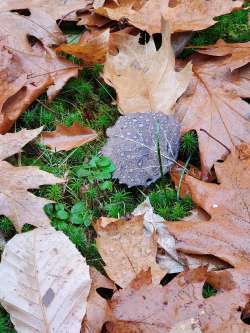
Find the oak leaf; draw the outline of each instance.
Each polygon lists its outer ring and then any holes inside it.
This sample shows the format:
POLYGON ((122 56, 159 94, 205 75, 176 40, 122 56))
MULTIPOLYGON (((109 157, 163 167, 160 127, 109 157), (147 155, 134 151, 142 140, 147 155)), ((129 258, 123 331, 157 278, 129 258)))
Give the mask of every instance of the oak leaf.
POLYGON ((116 56, 108 55, 105 63, 103 76, 107 84, 111 85, 116 90, 118 97, 118 106, 121 113, 125 114, 133 112, 162 112, 168 114, 172 112, 171 109, 177 100, 187 88, 191 78, 191 64, 188 64, 184 69, 179 72, 175 72, 175 60, 174 53, 171 46, 170 32, 166 22, 164 22, 163 27, 162 46, 157 52, 153 39, 149 40, 148 44, 144 45, 139 44, 137 36, 123 35, 117 36, 117 45, 119 52, 116 56))
POLYGON ((19 333, 50 332, 65 333, 69 332, 74 333, 79 333, 82 319, 85 314, 87 305, 87 297, 90 289, 91 281, 88 267, 85 260, 75 247, 64 234, 49 227, 50 228, 39 228, 32 231, 15 236, 5 247, 0 266, 0 275, 1 279, 0 294, 0 301, 3 307, 9 312, 16 329, 19 333))
POLYGON ((225 57, 224 63, 229 65, 229 66, 232 71, 249 63, 250 61, 250 42, 242 43, 227 43, 222 40, 218 40, 216 44, 214 45, 210 45, 199 48, 199 53, 215 56, 231 56, 226 58, 225 57))
POLYGON ((240 267, 249 263, 250 257, 250 246, 248 240, 250 236, 250 217, 249 213, 250 199, 249 184, 250 174, 250 155, 242 159, 238 148, 229 155, 224 163, 215 163, 215 170, 219 184, 205 183, 190 176, 186 176, 186 182, 190 190, 193 201, 207 212, 211 217, 210 221, 200 223, 192 222, 187 223, 183 222, 169 223, 167 225, 168 230, 175 237, 177 250, 185 253, 202 254, 207 254, 215 256, 227 262, 234 267, 240 267))
POLYGON ((178 154, 180 137, 180 126, 172 116, 168 116, 162 113, 132 113, 125 116, 121 116, 118 120, 115 125, 107 130, 108 141, 102 150, 102 153, 110 158, 117 168, 113 174, 113 178, 118 178, 120 182, 125 184, 129 187, 140 185, 147 186, 156 181, 163 174, 167 173, 169 169, 174 163, 178 154))
POLYGON ((215 161, 224 159, 229 152, 238 144, 242 142, 250 143, 250 121, 249 123, 250 105, 241 98, 249 97, 250 79, 247 77, 249 70, 246 66, 239 70, 236 70, 232 73, 227 65, 224 64, 222 58, 207 58, 207 56, 198 55, 197 57, 193 57, 193 78, 187 90, 177 103, 175 115, 182 125, 182 130, 185 132, 195 129, 197 132, 199 143, 201 164, 203 177, 206 178, 215 161))
POLYGON ((41 138, 41 142, 45 145, 49 146, 52 151, 68 151, 74 148, 79 147, 83 145, 96 139, 98 134, 93 130, 89 128, 81 126, 79 123, 75 122, 70 128, 64 125, 57 125, 55 131, 51 132, 42 132, 41 138))
POLYGON ((87 306, 86 315, 82 324, 81 333, 100 333, 104 323, 109 320, 109 316, 110 316, 108 303, 106 299, 100 296, 98 290, 108 291, 112 294, 116 289, 115 284, 110 280, 103 275, 92 267, 90 269, 90 275, 92 282, 90 291, 87 302, 87 306))
POLYGON ((154 283, 158 283, 162 279, 166 272, 159 267, 156 262, 157 242, 156 235, 147 236, 144 231, 144 221, 143 216, 136 216, 129 220, 123 219, 101 219, 96 222, 94 226, 97 233, 96 244, 99 252, 105 264, 105 270, 111 280, 112 280, 121 287, 126 287, 136 276, 141 270, 145 270, 151 268, 154 283))
POLYGON ((63 20, 63 19, 68 21, 73 20, 77 20, 78 18, 75 12, 83 10, 90 5, 92 1, 84 0, 52 0, 54 1, 46 0, 7 0, 0 3, 0 11, 12 11, 17 10, 28 9, 31 11, 35 9, 45 13, 51 17, 54 21, 59 20, 63 20))
POLYGON ((162 10, 163 18, 170 22, 171 31, 174 32, 203 30, 215 24, 216 22, 214 18, 224 14, 230 13, 233 10, 239 9, 243 6, 243 1, 223 0, 170 0, 168 7, 166 3, 162 10))
POLYGON ((93 31, 83 33, 80 39, 79 43, 73 44, 63 44, 59 46, 56 50, 58 52, 62 51, 69 54, 74 56, 82 60, 84 64, 89 65, 94 65, 100 63, 100 64, 104 63, 109 49, 109 38, 110 34, 109 29, 101 31, 95 30, 97 31, 91 30, 93 31))
POLYGON ((77 75, 79 68, 67 60, 58 58, 55 53, 49 46, 60 43, 65 39, 54 21, 45 13, 37 11, 33 11, 29 17, 9 12, 0 12, 1 25, 0 30, 0 78, 1 86, 0 91, 1 95, 0 102, 0 133, 4 133, 8 130, 23 111, 40 95, 48 89, 47 94, 50 100, 54 97, 63 86, 69 78, 77 75), (31 36, 35 40, 30 44, 29 39, 31 36))
POLYGON ((185 333, 189 332, 196 333, 245 333, 249 332, 249 326, 241 320, 241 312, 245 307, 249 300, 250 281, 249 278, 249 267, 245 270, 235 270, 231 269, 219 272, 207 272, 206 267, 202 267, 181 273, 173 280, 165 286, 153 286, 150 282, 149 276, 150 272, 144 272, 125 289, 116 292, 111 300, 110 304, 114 317, 106 326, 108 333, 125 333, 129 332, 138 333, 185 333), (205 281, 211 283, 218 291, 216 295, 207 299, 203 299, 202 292, 205 281))
POLYGON ((5 215, 12 221, 17 231, 20 232, 24 224, 27 223, 36 226, 47 226, 51 223, 43 209, 44 206, 52 201, 38 197, 26 190, 31 189, 39 188, 39 186, 52 184, 63 183, 65 180, 57 178, 53 175, 41 170, 36 167, 16 167, 2 160, 20 151, 23 146, 36 137, 41 132, 42 128, 33 130, 23 130, 17 133, 9 133, 4 135, 0 135, 0 215, 5 215))

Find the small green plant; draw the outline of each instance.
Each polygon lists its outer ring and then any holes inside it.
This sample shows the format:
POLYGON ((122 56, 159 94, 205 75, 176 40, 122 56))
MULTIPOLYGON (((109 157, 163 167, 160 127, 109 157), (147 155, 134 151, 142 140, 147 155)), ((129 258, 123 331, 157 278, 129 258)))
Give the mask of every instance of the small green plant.
POLYGON ((198 151, 198 139, 196 133, 197 132, 192 131, 190 132, 188 132, 183 135, 181 140, 180 151, 185 154, 188 155, 192 155, 198 151))
POLYGON ((77 176, 80 178, 84 178, 86 180, 91 184, 98 183, 101 190, 107 190, 112 191, 112 182, 109 180, 112 178, 112 174, 115 170, 115 167, 111 160, 107 157, 103 156, 93 156, 89 163, 85 163, 81 165, 77 172, 77 176))
POLYGON ((210 285, 211 284, 205 283, 203 287, 202 294, 202 295, 204 298, 208 298, 212 296, 215 296, 217 294, 217 290, 210 285))
POLYGON ((108 202, 104 203, 104 209, 105 213, 108 217, 119 218, 123 216, 125 216, 129 213, 131 213, 136 206, 136 201, 130 193, 124 190, 123 190, 115 192, 111 195, 108 202))
POLYGON ((13 327, 12 323, 11 323, 9 314, 0 306, 0 332, 3 333, 14 333, 16 332, 13 327))

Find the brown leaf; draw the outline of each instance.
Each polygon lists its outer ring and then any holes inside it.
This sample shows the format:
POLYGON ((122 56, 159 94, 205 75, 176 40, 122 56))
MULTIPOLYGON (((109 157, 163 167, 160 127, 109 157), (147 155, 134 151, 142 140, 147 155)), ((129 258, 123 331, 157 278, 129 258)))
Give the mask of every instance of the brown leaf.
POLYGON ((106 218, 103 224, 102 218, 96 222, 94 227, 97 233, 96 243, 99 252, 106 265, 105 270, 110 278, 121 287, 126 287, 136 276, 141 270, 146 270, 151 267, 154 284, 157 283, 164 277, 165 273, 156 263, 157 242, 155 233, 151 236, 147 236, 144 231, 144 220, 142 215, 129 220, 121 219, 110 219, 110 224, 106 218))
POLYGON ((99 15, 107 17, 111 20, 118 21, 126 21, 130 24, 142 30, 144 30, 151 34, 161 32, 161 10, 160 12, 161 0, 147 1, 124 0, 120 0, 118 5, 114 2, 106 1, 103 7, 96 8, 95 13, 99 15))
POLYGON ((20 10, 21 9, 38 10, 45 13, 51 17, 55 21, 64 19, 68 21, 71 20, 77 20, 78 18, 76 14, 77 11, 84 10, 92 2, 87 0, 52 0, 54 1, 46 0, 6 0, 0 3, 0 11, 20 10))
POLYGON ((231 56, 226 58, 225 57, 224 63, 229 65, 231 70, 234 70, 247 64, 250 62, 250 42, 242 43, 226 43, 222 40, 218 40, 216 44, 212 45, 206 46, 199 48, 199 52, 203 54, 211 55, 216 56, 231 56))
POLYGON ((117 40, 119 52, 117 56, 108 55, 106 61, 104 68, 104 80, 116 90, 118 97, 118 105, 120 110, 123 114, 134 112, 162 112, 167 114, 171 113, 171 108, 179 97, 186 89, 191 77, 191 65, 189 64, 180 72, 175 72, 175 59, 173 51, 171 47, 170 34, 166 21, 164 25, 163 40, 161 48, 157 51, 152 37, 147 45, 140 45, 138 42, 138 37, 127 35, 123 35, 117 36, 117 40))
POLYGON ((63 44, 59 46, 56 50, 58 52, 62 51, 67 53, 73 55, 84 62, 84 64, 88 65, 92 65, 100 63, 100 64, 104 63, 109 49, 109 35, 110 37, 109 29, 102 31, 92 31, 83 33, 80 40, 78 44, 63 44))
POLYGON ((82 325, 81 333, 100 333, 103 325, 107 321, 108 321, 110 317, 108 309, 109 309, 108 305, 107 300, 101 297, 97 291, 98 288, 102 288, 109 289, 113 291, 117 290, 114 283, 92 267, 90 269, 90 274, 92 282, 90 293, 88 297, 87 304, 87 309, 85 318, 82 325))
POLYGON ((55 96, 69 78, 77 75, 78 69, 74 64, 64 59, 57 58, 55 52, 47 46, 61 43, 64 38, 61 32, 54 21, 44 13, 35 11, 28 17, 9 12, 4 12, 0 13, 1 24, 0 31, 0 78, 1 86, 0 90, 1 94, 0 101, 0 133, 5 133, 19 116, 37 97, 48 89, 47 93, 50 100, 55 96), (30 44, 28 40, 28 36, 34 36, 35 42, 30 44))
POLYGON ((249 326, 241 321, 241 308, 244 309, 249 299, 250 282, 249 277, 249 269, 238 271, 232 270, 228 270, 216 273, 208 273, 205 267, 201 267, 194 270, 184 272, 178 275, 177 277, 164 287, 160 286, 153 286, 149 284, 146 273, 137 279, 136 288, 132 285, 123 290, 116 292, 110 304, 115 318, 105 325, 109 333, 160 333, 164 332, 173 333, 226 333, 230 332, 235 333, 245 333, 249 332, 249 326), (207 281, 219 289, 216 295, 205 300, 202 296, 203 285, 207 281))
POLYGON ((248 240, 250 236, 250 218, 249 214, 250 200, 249 184, 250 174, 250 156, 241 160, 239 150, 237 150, 230 154, 224 163, 215 163, 215 169, 219 184, 205 183, 187 175, 186 181, 190 189, 193 201, 207 212, 212 217, 208 222, 195 223, 191 222, 187 223, 183 222, 169 223, 167 227, 171 234, 175 237, 177 250, 187 253, 200 254, 209 254, 220 258, 235 267, 240 267, 249 263, 250 257, 250 246, 248 240))
POLYGON ((163 0, 162 1, 164 6, 162 10, 163 16, 170 24, 172 32, 193 31, 205 29, 215 24, 217 22, 213 18, 230 12, 233 10, 242 8, 243 1, 223 0, 169 0, 169 8, 166 3, 165 5, 163 0))
POLYGON ((199 56, 193 58, 193 78, 186 92, 177 103, 176 108, 176 116, 182 123, 183 131, 188 131, 196 129, 199 141, 200 155, 203 178, 207 176, 215 161, 224 159, 225 157, 234 146, 242 142, 250 142, 250 127, 249 118, 250 108, 249 104, 240 98, 249 96, 250 87, 249 70, 246 66, 240 70, 236 70, 232 73, 227 65, 223 65, 223 59, 207 58, 207 56, 199 56))
POLYGON ((75 122, 70 128, 64 125, 57 125, 56 130, 52 132, 42 132, 41 138, 41 142, 45 145, 49 146, 53 151, 68 151, 74 148, 79 147, 83 145, 96 139, 98 134, 93 130, 89 128, 81 126, 79 123, 75 122))
POLYGON ((89 274, 89 269, 85 260, 76 248, 62 232, 55 231, 54 228, 39 228, 32 231, 20 234, 11 239, 5 247, 0 266, 0 275, 1 279, 0 294, 0 300, 3 307, 10 313, 11 319, 18 333, 41 333, 50 332, 61 333, 66 332, 79 333, 82 319, 85 314, 87 305, 87 297, 90 289, 91 281, 89 274))
MULTIPOLYGON (((36 226, 48 226, 51 222, 43 210, 44 206, 52 201, 43 198, 39 198, 26 190, 31 189, 39 188, 41 185, 62 183, 65 181, 35 167, 15 167, 5 161, 0 161, 0 215, 5 215, 13 222, 15 227, 19 233, 22 229, 23 225, 26 223, 36 226)), ((4 135, 0 135, 0 156, 2 160, 18 152, 26 144, 37 136, 41 132, 42 128, 31 131, 23 130, 17 133, 9 133, 4 135)))

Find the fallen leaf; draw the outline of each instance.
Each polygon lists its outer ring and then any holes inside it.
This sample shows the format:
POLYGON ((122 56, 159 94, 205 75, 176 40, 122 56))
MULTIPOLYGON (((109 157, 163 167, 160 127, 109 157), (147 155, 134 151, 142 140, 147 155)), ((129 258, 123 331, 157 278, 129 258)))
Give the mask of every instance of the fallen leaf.
POLYGON ((52 0, 54 1, 46 0, 6 0, 0 3, 0 11, 9 11, 27 9, 31 11, 35 9, 45 13, 51 17, 54 21, 59 20, 63 20, 63 19, 68 21, 73 20, 77 20, 78 18, 75 12, 83 10, 89 6, 92 1, 84 0, 52 0))
POLYGON ((249 300, 250 281, 249 278, 249 268, 243 271, 227 270, 220 272, 212 272, 208 273, 206 267, 199 268, 181 273, 173 280, 165 286, 152 286, 147 276, 148 272, 141 274, 140 280, 138 277, 135 288, 132 284, 125 289, 116 292, 111 300, 110 305, 113 311, 114 319, 108 322, 106 326, 108 333, 125 333, 129 332, 138 333, 160 333, 164 332, 173 333, 187 332, 198 333, 245 333, 249 332, 249 325, 245 324, 241 319, 241 312, 249 300), (202 292, 205 281, 217 286, 219 290, 216 295, 207 299, 203 299, 202 292))
POLYGON ((38 198, 38 197, 26 190, 31 189, 39 188, 39 186, 52 184, 63 183, 65 180, 57 178, 53 175, 41 170, 37 167, 16 167, 7 162, 2 160, 20 151, 23 146, 36 137, 41 132, 42 128, 32 130, 23 130, 17 133, 9 133, 4 135, 0 135, 0 215, 5 215, 12 221, 17 231, 21 232, 23 225, 26 223, 36 226, 47 226, 51 224, 49 219, 43 210, 43 207, 52 201, 42 198, 38 198))
POLYGON ((97 291, 99 289, 108 289, 112 292, 116 290, 115 284, 99 272, 92 267, 90 269, 90 275, 92 282, 90 291, 87 302, 87 309, 85 318, 82 325, 81 333, 100 333, 104 323, 109 320, 109 309, 107 300, 101 297, 97 291))
POLYGON ((224 0, 169 0, 169 6, 165 5, 164 0, 162 2, 164 6, 162 10, 163 18, 170 22, 171 32, 192 31, 203 30, 215 24, 216 22, 214 18, 224 14, 230 13, 231 11, 242 8, 243 1, 224 0))
MULTIPOLYGON (((158 236, 157 240, 158 244, 157 261, 161 267, 169 273, 178 273, 189 268, 189 269, 196 268, 202 265, 207 265, 208 269, 212 270, 225 268, 229 267, 225 263, 218 259, 207 255, 189 255, 176 251, 176 242, 174 237, 170 233, 167 228, 167 224, 162 217, 154 213, 149 198, 148 198, 138 206, 132 213, 134 216, 143 215, 144 217, 144 226, 149 236, 156 232, 158 236)), ((201 211, 201 209, 194 209, 191 215, 185 218, 186 222, 193 221, 208 221, 209 215, 201 211)), ((176 222, 168 222, 172 224, 176 222)))
POLYGON ((165 274, 165 271, 161 270, 156 261, 157 244, 156 235, 148 236, 144 233, 144 220, 142 215, 129 220, 121 219, 111 219, 108 225, 106 220, 104 227, 101 219, 96 222, 94 226, 97 233, 96 246, 105 264, 105 270, 111 280, 112 280, 121 287, 126 287, 136 276, 141 270, 145 270, 151 268, 154 283, 158 284, 165 274))
POLYGON ((103 76, 107 84, 111 85, 116 90, 118 97, 118 106, 121 113, 125 114, 133 112, 162 112, 167 114, 172 113, 171 109, 177 100, 187 88, 191 78, 191 64, 188 64, 184 69, 179 72, 175 72, 175 57, 171 45, 170 32, 165 21, 163 25, 162 47, 157 51, 152 37, 146 45, 139 44, 137 36, 123 35, 117 36, 116 42, 119 52, 117 56, 108 55, 105 63, 103 76))
POLYGON ((85 260, 75 247, 63 233, 56 231, 52 228, 39 228, 32 231, 18 235, 11 239, 5 247, 0 266, 0 276, 2 282, 0 288, 0 300, 3 307, 10 313, 11 319, 16 329, 19 333, 50 332, 64 332, 79 333, 82 319, 86 311, 87 303, 87 297, 90 289, 91 281, 88 267, 85 260))
POLYGON ((80 40, 78 44, 63 44, 59 46, 56 50, 58 52, 62 51, 76 57, 84 62, 84 64, 89 65, 101 64, 104 63, 109 49, 109 39, 110 33, 108 29, 101 31, 92 31, 83 33, 80 40))
POLYGON ((248 240, 250 236, 249 220, 250 193, 249 191, 250 167, 250 157, 241 160, 239 150, 235 150, 229 155, 224 163, 215 163, 215 170, 219 184, 206 183, 189 176, 186 177, 186 181, 190 189, 193 201, 207 212, 212 218, 206 222, 191 222, 187 223, 183 222, 169 223, 167 226, 169 232, 175 237, 177 250, 185 253, 202 254, 207 254, 215 256, 225 261, 234 267, 240 267, 249 263, 250 257, 250 246, 248 240))
POLYGON ((249 69, 244 67, 240 70, 236 70, 232 73, 227 65, 223 65, 223 59, 198 55, 199 56, 193 58, 193 78, 187 90, 177 103, 176 108, 176 117, 182 125, 182 131, 185 132, 195 129, 198 135, 202 173, 204 179, 207 177, 214 163, 225 158, 229 151, 234 149, 234 146, 243 142, 249 142, 250 125, 249 120, 250 108, 249 104, 241 99, 249 96, 250 80, 245 76, 249 69))
POLYGON ((212 45, 206 46, 199 48, 199 53, 215 56, 230 56, 230 57, 225 58, 224 63, 229 65, 232 71, 249 63, 250 61, 250 42, 242 43, 226 43, 222 40, 218 40, 216 44, 212 45))
POLYGON ((98 134, 93 130, 89 128, 81 126, 79 123, 75 122, 70 128, 64 125, 57 125, 56 130, 52 132, 42 132, 41 139, 41 143, 50 147, 52 151, 68 151, 74 148, 79 147, 83 145, 96 139, 98 134))
POLYGON ((50 100, 54 97, 63 86, 69 78, 77 75, 78 71, 78 67, 67 60, 58 58, 53 50, 49 48, 50 45, 59 44, 65 39, 53 20, 44 13, 35 11, 28 17, 9 12, 0 12, 1 25, 0 30, 0 80, 1 84, 0 113, 0 133, 4 133, 8 131, 15 121, 26 108, 40 95, 48 89, 47 94, 50 100), (28 36, 33 36, 37 42, 30 44, 28 36))
POLYGON ((161 0, 147 1, 124 0, 120 0, 118 4, 114 2, 110 1, 106 1, 102 7, 98 6, 95 10, 95 13, 99 15, 104 16, 114 21, 126 21, 130 24, 142 30, 144 30, 151 34, 161 32, 161 0))
POLYGON ((120 183, 125 184, 129 187, 140 185, 147 186, 154 182, 161 177, 161 170, 159 158, 159 153, 161 158, 162 171, 164 175, 174 163, 178 155, 180 135, 180 126, 172 116, 168 116, 162 113, 132 113, 125 116, 121 116, 118 120, 115 125, 107 130, 108 141, 102 150, 102 153, 110 158, 116 167, 113 177, 119 179, 120 183))

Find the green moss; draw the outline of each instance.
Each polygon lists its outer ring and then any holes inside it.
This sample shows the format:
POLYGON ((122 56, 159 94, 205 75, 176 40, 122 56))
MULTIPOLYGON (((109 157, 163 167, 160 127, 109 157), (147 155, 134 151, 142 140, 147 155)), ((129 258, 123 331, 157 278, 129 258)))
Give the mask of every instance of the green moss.
POLYGON ((11 323, 9 314, 0 306, 0 332, 3 333, 14 333, 16 332, 13 327, 12 323, 11 323))

